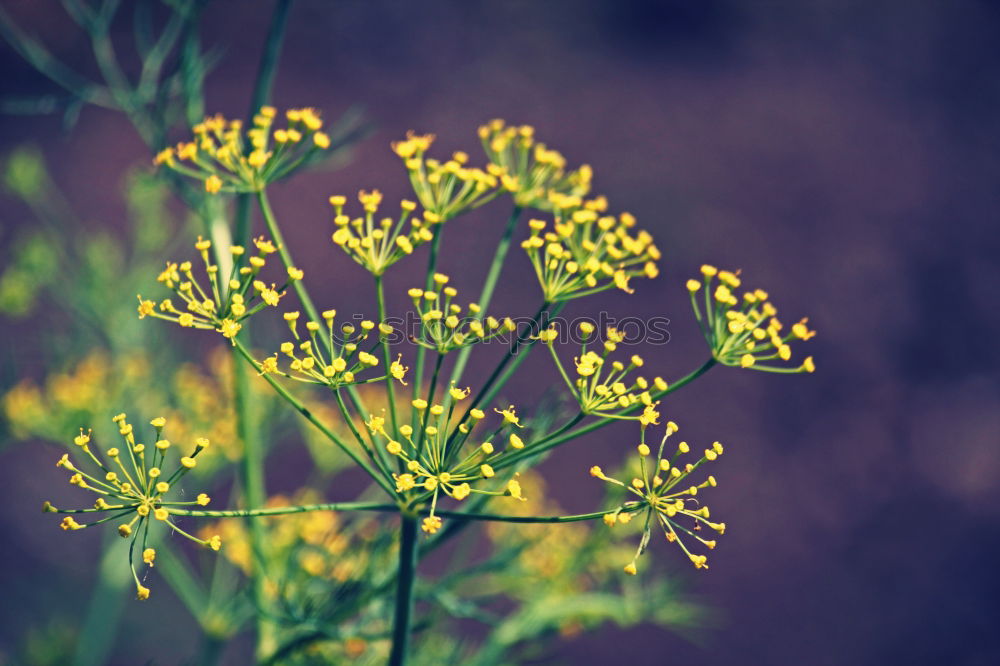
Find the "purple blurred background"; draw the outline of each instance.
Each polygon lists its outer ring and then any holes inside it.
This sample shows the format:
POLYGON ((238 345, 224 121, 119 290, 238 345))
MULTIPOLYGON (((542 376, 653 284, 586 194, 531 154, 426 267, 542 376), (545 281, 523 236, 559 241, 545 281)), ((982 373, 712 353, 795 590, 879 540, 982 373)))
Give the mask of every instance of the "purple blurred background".
MULTIPOLYGON (((474 129, 489 117, 536 125, 541 140, 595 169, 595 189, 653 233, 665 255, 659 280, 638 282, 635 297, 597 297, 572 303, 566 315, 669 316, 671 343, 640 351, 670 379, 698 366, 706 354, 682 285, 705 262, 743 269, 746 283, 769 289, 785 321, 808 315, 819 336, 795 351, 814 354, 819 369, 811 376, 779 376, 720 367, 668 400, 663 409, 691 441, 724 441, 713 511, 730 525, 708 572, 693 572, 659 543, 644 565, 667 568, 685 579, 691 594, 716 610, 715 625, 692 642, 660 630, 608 630, 564 643, 557 654, 571 663, 954 664, 1000 664, 1000 575, 1000 344, 1000 234, 996 228, 1000 201, 1000 4, 968 0, 744 2, 718 0, 695 2, 326 2, 302 0, 294 6, 274 100, 281 106, 315 105, 331 118, 358 103, 377 131, 356 147, 348 170, 308 174, 276 188, 273 200, 289 241, 325 308, 373 313, 371 280, 330 245, 329 195, 379 186, 390 200, 405 195, 405 176, 387 145, 410 129, 438 134, 438 150, 478 150, 474 129)), ((72 204, 88 223, 123 225, 122 173, 148 155, 127 124, 115 113, 85 109, 73 133, 64 134, 58 118, 5 117, 0 125, 0 154, 28 138, 41 144, 72 204)), ((243 116, 271 4, 220 2, 208 10, 209 39, 225 49, 223 62, 208 80, 209 110, 243 116)), ((546 463, 550 485, 569 510, 591 510, 597 490, 584 470, 593 463, 609 464, 635 445, 633 430, 605 429, 546 463)), ((443 266, 466 294, 478 289, 508 210, 498 201, 448 229, 443 266)), ((85 44, 55 2, 6 1, 9 11, 66 59, 90 68, 85 44)), ((514 252, 492 311, 530 316, 538 290, 523 253, 514 252)), ((4 93, 28 94, 49 91, 49 85, 3 45, 4 93)), ((390 309, 402 310, 423 266, 423 253, 390 276, 390 309)), ((507 392, 524 405, 557 375, 540 357, 536 371, 507 392)), ((30 472, 7 455, 0 484, 30 472)), ((473 370, 484 373, 498 350, 473 356, 473 370)), ((4 565, 26 559, 3 546, 4 565)), ((280 468, 270 483, 282 488, 280 468)))

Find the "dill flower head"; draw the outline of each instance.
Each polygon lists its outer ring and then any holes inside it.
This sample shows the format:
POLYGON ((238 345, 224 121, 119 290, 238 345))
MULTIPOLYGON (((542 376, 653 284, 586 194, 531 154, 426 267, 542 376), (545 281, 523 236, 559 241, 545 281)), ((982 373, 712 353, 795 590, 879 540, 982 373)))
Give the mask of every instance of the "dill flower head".
POLYGON ((287 359, 288 371, 281 370, 277 353, 256 363, 260 374, 275 374, 302 382, 329 386, 333 389, 349 385, 384 380, 390 376, 405 384, 403 380, 407 370, 398 359, 378 377, 359 377, 363 372, 379 366, 381 362, 375 353, 380 345, 380 339, 393 334, 393 328, 385 323, 377 324, 370 320, 362 320, 358 326, 348 322, 335 327, 336 310, 327 310, 321 313, 324 322, 309 321, 305 323, 306 337, 301 336, 298 328, 299 312, 286 312, 284 317, 294 338, 281 344, 279 353, 287 359))
POLYGON ((180 326, 217 331, 233 343, 242 326, 240 322, 268 306, 276 307, 291 282, 303 278, 302 270, 289 267, 287 278, 281 287, 261 281, 257 275, 265 265, 267 256, 277 251, 273 243, 261 237, 254 240, 258 252, 249 258, 248 265, 242 265, 242 259, 246 252, 242 246, 231 246, 230 251, 234 260, 228 278, 223 280, 218 265, 211 262, 209 253, 212 243, 199 237, 195 245, 201 256, 208 279, 207 288, 194 276, 190 260, 180 263, 168 262, 164 271, 156 279, 175 293, 182 303, 180 308, 169 298, 156 304, 139 296, 138 314, 140 319, 150 316, 178 323, 180 326))
POLYGON ((245 131, 241 120, 228 120, 220 115, 209 117, 192 128, 193 139, 162 151, 155 157, 154 163, 203 182, 206 192, 213 194, 220 192, 256 192, 291 173, 331 146, 330 137, 321 130, 322 122, 317 111, 310 108, 286 110, 285 115, 285 127, 275 128, 278 112, 274 107, 263 106, 253 118, 251 127, 245 131))
POLYGON ((589 324, 579 327, 582 340, 580 355, 574 358, 574 372, 567 372, 555 351, 554 343, 559 334, 553 327, 541 332, 537 337, 546 344, 563 378, 580 407, 581 413, 623 419, 637 419, 644 426, 656 424, 659 416, 650 390, 663 391, 668 387, 666 383, 659 375, 651 381, 634 373, 645 364, 640 355, 631 355, 627 362, 610 358, 624 339, 623 333, 613 327, 607 327, 603 343, 595 334, 593 326, 589 324), (639 414, 628 415, 641 405, 644 410, 639 414))
POLYGON ((649 544, 651 523, 656 520, 668 542, 677 544, 697 569, 708 569, 707 556, 690 551, 684 538, 699 542, 708 549, 714 549, 717 541, 700 536, 705 527, 722 535, 726 528, 725 523, 711 523, 709 507, 698 500, 699 491, 717 485, 714 476, 709 475, 702 483, 695 484, 688 479, 701 465, 715 460, 724 452, 720 442, 713 443, 696 462, 681 463, 681 458, 690 453, 690 446, 685 442, 680 442, 672 455, 664 455, 667 439, 678 430, 676 424, 668 421, 655 458, 645 440, 645 429, 642 430, 642 439, 637 448, 639 456, 638 474, 627 483, 607 475, 596 465, 589 470, 592 476, 624 488, 636 499, 625 502, 615 511, 604 516, 604 522, 610 526, 627 523, 640 513, 644 516, 643 534, 634 557, 624 568, 625 573, 633 575, 637 572, 636 561, 649 544))
POLYGON ((414 193, 426 212, 425 217, 429 220, 442 223, 463 213, 483 205, 497 196, 499 180, 495 172, 467 166, 469 156, 463 152, 455 152, 450 159, 443 161, 424 156, 434 140, 434 135, 417 135, 410 130, 406 139, 392 144, 392 149, 404 162, 414 193))
POLYGON ((136 434, 124 413, 113 417, 122 439, 121 448, 111 446, 101 456, 91 445, 91 432, 82 429, 73 441, 85 463, 79 468, 66 453, 57 461, 57 466, 66 469, 71 475, 69 483, 96 494, 97 498, 92 508, 80 509, 58 509, 47 502, 43 505, 43 511, 66 514, 60 525, 64 530, 77 530, 113 521, 118 522, 118 532, 121 537, 130 540, 128 558, 139 600, 146 600, 151 592, 142 583, 136 569, 136 549, 138 544, 141 563, 153 567, 157 552, 147 544, 150 520, 163 523, 175 532, 201 545, 218 551, 221 546, 221 538, 215 535, 202 539, 185 532, 170 518, 173 511, 185 511, 184 507, 208 505, 210 498, 205 493, 199 494, 194 501, 176 501, 167 499, 177 482, 190 470, 196 467, 198 455, 209 446, 209 439, 197 438, 189 455, 180 457, 171 473, 164 472, 164 464, 173 445, 162 436, 166 420, 161 417, 151 420, 155 442, 149 446, 137 441, 136 434), (94 514, 102 517, 92 522, 78 523, 74 516, 94 514))
POLYGON ((804 318, 792 326, 787 333, 783 333, 783 324, 776 318, 777 310, 770 302, 768 293, 760 289, 745 291, 739 299, 734 291, 741 286, 739 271, 732 272, 705 265, 700 268, 704 279, 689 279, 686 284, 697 320, 715 359, 725 365, 779 373, 814 372, 815 366, 812 356, 808 356, 797 366, 770 365, 776 362, 789 361, 792 355, 790 343, 794 340, 807 341, 817 334, 808 328, 808 319, 804 318))
POLYGON ((333 242, 340 247, 355 261, 376 276, 382 275, 388 267, 413 252, 415 248, 425 243, 433 238, 432 224, 437 221, 436 217, 426 213, 423 220, 415 216, 410 217, 417 206, 413 201, 403 200, 400 205, 401 212, 396 221, 387 216, 376 222, 375 217, 382 199, 381 191, 375 190, 369 192, 361 191, 358 198, 364 209, 364 216, 352 219, 343 212, 347 198, 338 194, 329 198, 336 211, 334 222, 337 228, 332 237, 333 242))
POLYGON ((429 503, 429 513, 422 523, 422 530, 434 534, 442 525, 442 518, 435 514, 439 498, 443 495, 461 501, 473 494, 511 497, 518 500, 525 500, 517 473, 503 481, 496 478, 508 455, 525 447, 525 443, 514 430, 521 427, 514 407, 493 410, 501 417, 499 423, 486 435, 475 435, 476 428, 488 415, 478 407, 470 410, 468 419, 454 419, 456 406, 469 396, 470 390, 451 386, 444 404, 432 403, 420 398, 411 400, 414 427, 405 423, 395 432, 388 430, 385 418, 373 414, 365 424, 372 436, 381 442, 387 452, 401 461, 405 472, 393 473, 397 493, 407 498, 412 506, 429 503))
POLYGON ((511 193, 516 205, 549 211, 554 209, 560 196, 584 197, 589 193, 592 179, 592 169, 586 164, 573 171, 566 172, 566 159, 558 151, 552 150, 535 140, 533 127, 525 125, 519 126, 507 126, 503 120, 496 119, 479 128, 479 135, 486 153, 491 162, 488 170, 499 177, 502 188, 511 193))
POLYGON ((567 301, 616 287, 631 294, 629 280, 633 277, 655 278, 659 273, 656 263, 661 255, 650 234, 644 230, 633 233, 636 222, 632 214, 606 215, 607 201, 602 197, 584 201, 576 197, 560 197, 551 230, 545 221, 534 219, 529 222, 531 236, 521 243, 533 265, 545 298, 549 302, 567 301))
POLYGON ((422 346, 444 354, 450 351, 516 331, 516 324, 508 317, 501 320, 491 316, 483 317, 479 305, 470 302, 464 310, 455 300, 458 292, 455 288, 447 285, 450 277, 436 272, 433 277, 434 287, 431 291, 415 288, 407 291, 419 316, 420 328, 413 341, 422 346))

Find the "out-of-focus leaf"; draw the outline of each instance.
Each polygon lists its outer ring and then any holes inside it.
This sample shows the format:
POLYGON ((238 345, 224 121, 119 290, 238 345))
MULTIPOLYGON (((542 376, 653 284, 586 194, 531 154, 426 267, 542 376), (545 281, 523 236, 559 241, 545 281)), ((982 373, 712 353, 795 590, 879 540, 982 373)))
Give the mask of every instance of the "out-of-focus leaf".
POLYGON ((43 157, 38 147, 25 145, 15 149, 8 158, 3 177, 4 187, 14 195, 28 202, 34 202, 45 193, 48 183, 48 176, 43 157))
POLYGON ((166 204, 168 191, 163 181, 144 171, 135 170, 131 173, 127 181, 125 192, 130 218, 134 223, 135 252, 142 253, 160 249, 171 235, 173 227, 170 217, 167 213, 166 204))

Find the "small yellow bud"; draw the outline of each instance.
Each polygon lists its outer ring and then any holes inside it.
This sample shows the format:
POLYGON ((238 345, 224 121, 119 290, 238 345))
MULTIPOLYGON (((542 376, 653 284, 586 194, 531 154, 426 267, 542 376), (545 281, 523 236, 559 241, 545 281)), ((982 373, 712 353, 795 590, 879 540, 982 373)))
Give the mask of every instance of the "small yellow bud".
POLYGON ((423 519, 421 527, 423 531, 430 534, 436 533, 440 528, 442 524, 440 517, 436 516, 430 516, 423 519))

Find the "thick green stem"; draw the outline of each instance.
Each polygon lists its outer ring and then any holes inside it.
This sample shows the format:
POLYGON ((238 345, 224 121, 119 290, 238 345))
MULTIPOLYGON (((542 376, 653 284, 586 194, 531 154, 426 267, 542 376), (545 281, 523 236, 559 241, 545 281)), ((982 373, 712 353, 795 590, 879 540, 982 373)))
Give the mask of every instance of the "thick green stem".
POLYGON ((397 576, 397 591, 395 604, 391 651, 389 659, 389 666, 405 666, 409 653, 411 625, 414 603, 414 590, 418 557, 418 516, 409 514, 401 514, 399 560, 399 566, 397 576))
MULTIPOLYGON (((477 303, 481 309, 483 317, 490 303, 499 277, 506 259, 522 209, 516 204, 509 218, 502 237, 498 245, 484 283, 483 288, 477 303)), ((450 378, 449 385, 458 385, 463 374, 473 347, 471 345, 461 349, 458 355, 450 378)))
MULTIPOLYGON (((252 422, 252 411, 249 399, 249 384, 246 365, 239 360, 236 352, 233 356, 233 372, 234 412, 237 434, 243 445, 243 455, 241 461, 241 477, 244 500, 247 506, 262 506, 266 499, 266 490, 263 472, 265 455, 258 430, 252 422)), ((251 551, 254 555, 251 559, 253 575, 251 577, 253 599, 258 608, 262 608, 266 600, 264 561, 263 550, 266 546, 261 524, 256 520, 249 520, 249 536, 251 551)), ((258 614, 257 630, 258 634, 258 647, 262 648, 265 637, 269 632, 264 614, 258 614)))
POLYGON ((249 406, 247 367, 234 356, 234 397, 237 434, 243 444, 243 456, 242 479, 246 502, 251 506, 259 506, 264 502, 266 495, 263 473, 264 453, 260 440, 250 420, 251 407, 249 406))

